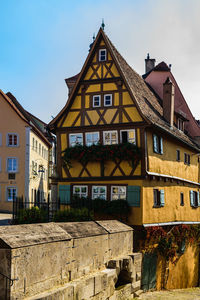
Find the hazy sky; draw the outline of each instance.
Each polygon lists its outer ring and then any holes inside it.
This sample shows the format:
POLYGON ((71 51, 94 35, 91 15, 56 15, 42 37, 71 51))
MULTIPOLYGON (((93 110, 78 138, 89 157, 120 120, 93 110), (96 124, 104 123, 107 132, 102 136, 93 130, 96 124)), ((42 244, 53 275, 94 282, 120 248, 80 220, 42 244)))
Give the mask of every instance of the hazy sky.
POLYGON ((200 0, 73 0, 0 0, 0 9, 1 13, 0 22, 0 88, 5 92, 12 92, 25 109, 47 122, 51 121, 51 116, 55 117, 67 101, 68 91, 64 79, 79 73, 88 53, 89 45, 92 41, 93 33, 97 34, 103 17, 106 25, 105 31, 113 43, 131 66, 140 74, 144 74, 144 59, 149 51, 151 58, 156 58, 156 63, 164 61, 168 64, 172 64, 172 71, 192 112, 196 119, 200 119, 200 107, 199 103, 200 87, 200 0))

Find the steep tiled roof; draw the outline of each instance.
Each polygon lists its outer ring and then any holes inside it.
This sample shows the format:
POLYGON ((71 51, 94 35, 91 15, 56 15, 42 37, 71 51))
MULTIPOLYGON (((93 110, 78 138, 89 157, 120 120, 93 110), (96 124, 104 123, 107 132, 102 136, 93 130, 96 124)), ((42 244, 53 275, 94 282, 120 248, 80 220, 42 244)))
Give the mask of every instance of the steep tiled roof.
MULTIPOLYGON (((34 119, 38 119, 24 109, 21 105, 13 95, 13 94, 9 92, 6 94, 5 94, 2 92, 4 95, 4 97, 7 101, 12 107, 20 116, 20 117, 32 127, 36 133, 37 134, 44 140, 44 142, 48 143, 49 146, 50 144, 50 143, 46 137, 44 132, 34 119)), ((44 125, 45 123, 41 121, 44 125)))
MULTIPOLYGON (((169 124, 164 120, 163 115, 163 109, 160 103, 158 98, 156 98, 155 93, 153 93, 140 75, 131 68, 112 43, 106 35, 105 36, 108 42, 117 61, 121 71, 124 76, 124 79, 127 83, 141 113, 145 118, 145 119, 158 128, 165 131, 171 135, 181 140, 191 146, 197 148, 197 145, 183 132, 179 130, 175 127, 171 128, 169 124)), ((158 65, 160 69, 161 68, 168 68, 166 64, 163 62, 158 65)))
MULTIPOLYGON (((175 127, 171 128, 169 124, 167 123, 163 117, 163 110, 160 99, 156 95, 140 75, 131 68, 112 43, 106 35, 104 31, 100 29, 96 39, 92 47, 84 65, 80 74, 73 77, 77 78, 72 92, 66 104, 60 112, 48 125, 53 129, 54 125, 63 114, 70 106, 72 102, 80 81, 83 73, 88 63, 97 44, 98 38, 99 40, 101 36, 104 39, 113 58, 120 73, 123 78, 125 83, 131 94, 141 115, 148 123, 161 130, 169 134, 187 144, 192 147, 197 149, 197 145, 186 134, 179 130, 175 127)), ((165 70, 170 68, 163 62, 157 66, 159 70, 165 70)))

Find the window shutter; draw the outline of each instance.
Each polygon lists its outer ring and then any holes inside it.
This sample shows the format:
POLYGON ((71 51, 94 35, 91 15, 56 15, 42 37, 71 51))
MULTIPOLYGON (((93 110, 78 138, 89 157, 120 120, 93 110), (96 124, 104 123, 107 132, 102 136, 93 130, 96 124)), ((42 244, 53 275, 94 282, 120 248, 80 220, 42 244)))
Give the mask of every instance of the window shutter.
POLYGON ((153 148, 154 152, 158 153, 158 148, 157 137, 154 133, 153 136, 153 148))
POLYGON ((140 207, 140 186, 128 186, 127 201, 129 206, 136 207, 140 207))
POLYGON ((161 136, 160 139, 160 153, 163 154, 163 140, 161 136))
POLYGON ((165 203, 164 194, 164 190, 160 190, 160 206, 163 207, 164 207, 165 203))
POLYGON ((59 193, 60 203, 63 204, 69 204, 70 202, 70 185, 60 185, 59 188, 59 193))
POLYGON ((191 206, 194 206, 194 195, 192 189, 190 192, 190 202, 191 206))
POLYGON ((197 195, 198 206, 200 206, 200 200, 199 196, 199 192, 198 190, 197 195))

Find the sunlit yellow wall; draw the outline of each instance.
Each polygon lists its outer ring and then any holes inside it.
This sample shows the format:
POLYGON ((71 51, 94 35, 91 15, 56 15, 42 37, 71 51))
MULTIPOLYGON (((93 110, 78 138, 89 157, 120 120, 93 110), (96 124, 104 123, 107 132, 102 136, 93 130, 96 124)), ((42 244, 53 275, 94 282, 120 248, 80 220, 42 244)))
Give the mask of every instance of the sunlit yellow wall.
POLYGON ((12 211, 12 202, 6 201, 6 191, 7 187, 16 187, 18 196, 24 195, 25 189, 25 147, 26 143, 25 130, 25 126, 27 125, 16 113, 4 99, 0 94, 0 132, 2 136, 2 143, 0 147, 1 168, 0 173, 0 210, 12 211), (8 180, 7 164, 6 163, 8 157, 16 157, 18 160, 18 171, 16 174, 16 180, 8 180), (18 134, 19 138, 19 146, 15 147, 6 147, 6 139, 7 133, 14 133, 18 134))
MULTIPOLYGON (((90 184, 95 186, 96 184, 107 185, 105 184, 116 185, 124 185, 122 184, 126 185, 133 186, 133 185, 141 187, 141 194, 140 207, 131 207, 130 209, 130 213, 127 220, 129 225, 141 225, 142 223, 142 203, 143 199, 142 195, 142 181, 140 180, 120 180, 120 183, 119 180, 96 181, 88 181, 90 180, 82 182, 81 181, 73 182, 60 182, 59 185, 86 185, 90 184)), ((58 189, 59 191, 59 186, 58 189)))
POLYGON ((38 176, 34 177, 32 173, 32 161, 34 161, 34 163, 37 163, 37 166, 42 165, 45 171, 46 175, 48 171, 48 164, 49 150, 47 146, 39 136, 37 135, 32 131, 30 133, 30 155, 29 174, 30 174, 29 181, 29 200, 33 201, 32 197, 33 193, 32 190, 39 190, 45 192, 44 196, 46 200, 48 196, 48 177, 47 175, 45 176, 41 174, 43 173, 38 173, 38 176), (37 150, 36 147, 33 147, 33 137, 36 142, 37 140, 37 150), (47 151, 46 156, 44 154, 42 157, 42 147, 47 151), (41 151, 39 154, 39 143, 41 146, 41 151))
POLYGON ((148 150, 149 167, 149 171, 152 172, 179 177, 185 179, 196 182, 198 182, 198 157, 196 152, 192 152, 189 148, 183 146, 174 141, 170 140, 163 135, 163 149, 164 155, 153 153, 153 143, 152 132, 147 132, 148 150), (190 166, 184 164, 184 153, 190 154, 190 166), (176 162, 176 150, 180 149, 180 162, 176 162))
POLYGON ((183 183, 171 182, 167 182, 155 180, 144 180, 143 183, 143 222, 144 224, 164 222, 187 221, 200 221, 200 207, 194 208, 191 207, 190 202, 189 191, 192 190, 197 191, 198 189, 193 186, 183 185, 183 183), (154 208, 153 189, 155 188, 160 190, 164 190, 165 196, 165 206, 163 207, 154 208), (184 193, 184 206, 180 206, 180 192, 184 193))
POLYGON ((167 276, 166 277, 167 279, 166 284, 164 287, 167 289, 178 289, 185 288, 194 287, 198 286, 199 263, 199 247, 198 245, 194 245, 192 246, 188 246, 184 254, 180 256, 176 263, 169 262, 169 271, 165 268, 167 267, 165 259, 159 256, 157 262, 157 280, 156 287, 158 291, 162 288, 163 274, 164 269, 165 271, 167 276))

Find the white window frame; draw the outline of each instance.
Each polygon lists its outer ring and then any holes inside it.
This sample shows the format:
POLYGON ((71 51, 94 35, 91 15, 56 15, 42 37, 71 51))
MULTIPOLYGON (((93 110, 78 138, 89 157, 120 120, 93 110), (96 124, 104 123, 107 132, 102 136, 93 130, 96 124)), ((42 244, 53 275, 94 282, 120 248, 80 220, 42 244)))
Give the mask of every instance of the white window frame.
POLYGON ((70 134, 69 135, 69 146, 72 147, 76 145, 80 145, 78 144, 83 145, 83 133, 72 133, 70 134), (82 137, 82 143, 77 143, 74 145, 71 144, 70 140, 71 136, 73 136, 74 135, 81 135, 82 137))
POLYGON ((107 49, 100 49, 99 52, 99 61, 102 62, 107 60, 107 49), (105 59, 102 59, 102 52, 105 51, 105 59))
POLYGON ((93 107, 100 107, 101 105, 101 95, 93 95, 93 107), (99 105, 95 105, 95 97, 98 97, 99 101, 99 105))
POLYGON ((77 196, 81 198, 81 197, 87 197, 88 195, 88 186, 86 185, 74 185, 73 188, 73 196, 77 196), (77 195, 75 192, 75 188, 77 188, 77 187, 81 189, 82 188, 86 188, 86 195, 84 196, 82 196, 82 194, 80 191, 80 195, 77 195))
POLYGON ((87 132, 85 138, 85 142, 88 147, 87 136, 89 134, 98 134, 98 141, 96 143, 93 141, 92 140, 92 144, 98 144, 100 139, 100 137, 99 132, 87 132))
POLYGON ((9 132, 8 134, 7 132, 6 139, 6 143, 7 147, 18 147, 19 145, 19 135, 16 133, 9 132), (17 136, 17 144, 15 145, 11 144, 13 145, 9 145, 9 135, 16 136, 17 136))
POLYGON ((17 173, 18 171, 18 158, 16 157, 7 157, 6 162, 6 167, 7 173, 17 173), (12 171, 8 170, 8 160, 10 159, 15 159, 16 161, 16 170, 10 170, 12 171))
MULTIPOLYGON (((103 141, 104 145, 113 145, 111 144, 113 143, 107 144, 105 142, 105 135, 108 133, 114 133, 112 132, 116 133, 116 143, 114 144, 118 144, 118 131, 114 130, 115 131, 103 131, 103 141)), ((111 141, 112 142, 112 138, 111 141)))
MULTIPOLYGON (((105 188, 105 199, 102 198, 102 200, 106 200, 107 198, 107 186, 103 186, 103 185, 100 186, 96 185, 98 186, 92 186, 92 199, 101 198, 100 196, 95 198, 94 195, 95 194, 94 191, 95 188, 105 188)), ((99 192, 98 194, 100 194, 99 192)))
MULTIPOLYGON (((116 186, 111 186, 111 201, 122 200, 126 200, 127 198, 127 186, 126 186, 114 185, 116 186), (112 197, 114 193, 113 192, 113 188, 125 188, 125 198, 123 199, 117 198, 119 199, 113 199, 113 197, 112 197)), ((120 195, 120 193, 117 194, 120 195)))
POLYGON ((13 198, 9 200, 8 197, 8 191, 9 189, 16 190, 16 194, 15 197, 17 197, 17 187, 15 186, 7 186, 6 189, 6 201, 8 202, 12 202, 13 200, 13 198))
POLYGON ((105 94, 104 97, 104 106, 109 107, 107 106, 112 106, 112 94, 105 94), (106 104, 106 96, 110 96, 110 104, 106 104))
POLYGON ((129 139, 129 138, 128 136, 127 142, 129 143, 136 144, 136 130, 134 129, 129 129, 125 130, 120 130, 120 141, 122 144, 122 132, 132 132, 133 130, 134 134, 134 142, 130 142, 129 139))

